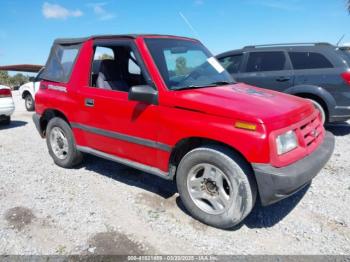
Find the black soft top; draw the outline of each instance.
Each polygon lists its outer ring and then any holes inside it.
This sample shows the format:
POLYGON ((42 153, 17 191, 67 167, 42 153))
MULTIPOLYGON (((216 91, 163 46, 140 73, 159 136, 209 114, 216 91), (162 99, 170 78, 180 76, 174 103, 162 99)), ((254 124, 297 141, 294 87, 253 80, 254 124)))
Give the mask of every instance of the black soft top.
POLYGON ((80 44, 90 39, 96 39, 115 38, 127 38, 134 39, 140 36, 145 37, 151 37, 149 36, 158 37, 156 36, 163 37, 167 37, 182 38, 187 39, 194 40, 193 38, 183 37, 172 35, 151 34, 121 34, 119 35, 94 35, 86 37, 76 38, 61 38, 55 39, 54 44, 69 45, 80 44))

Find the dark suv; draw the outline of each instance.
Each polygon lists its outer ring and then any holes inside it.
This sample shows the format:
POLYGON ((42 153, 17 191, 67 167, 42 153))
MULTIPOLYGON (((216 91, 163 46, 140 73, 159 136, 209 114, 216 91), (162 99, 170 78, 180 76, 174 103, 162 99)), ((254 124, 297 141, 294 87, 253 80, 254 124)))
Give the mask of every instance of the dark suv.
POLYGON ((249 46, 239 50, 235 50, 223 53, 217 56, 218 59, 226 69, 237 81, 265 88, 276 90, 312 100, 316 108, 320 110, 324 122, 347 121, 350 117, 350 49, 346 47, 337 47, 327 43, 303 43, 301 44, 277 44, 271 45, 249 46))

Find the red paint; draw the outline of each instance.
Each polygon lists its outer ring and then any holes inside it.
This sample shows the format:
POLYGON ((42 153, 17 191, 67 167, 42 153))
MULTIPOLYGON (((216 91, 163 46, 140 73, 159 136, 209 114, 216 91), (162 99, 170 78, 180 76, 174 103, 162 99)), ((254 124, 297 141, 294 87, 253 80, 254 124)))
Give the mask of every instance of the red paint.
MULTIPOLYGON (((269 163, 278 167, 287 165, 300 159, 314 151, 322 141, 324 136, 324 130, 322 124, 317 127, 320 133, 317 139, 309 146, 305 145, 300 128, 304 125, 308 126, 312 119, 317 126, 319 118, 312 104, 303 99, 292 96, 239 83, 235 85, 178 91, 172 91, 168 90, 144 42, 144 37, 160 37, 158 36, 140 36, 133 40, 159 93, 159 105, 150 105, 128 100, 128 94, 124 92, 106 90, 89 87, 89 80, 90 70, 93 53, 93 39, 87 40, 82 46, 70 79, 67 84, 42 82, 42 87, 51 84, 67 87, 67 93, 61 92, 47 88, 41 88, 36 96, 36 110, 38 114, 42 114, 49 109, 55 109, 65 115, 69 122, 78 123, 127 135, 159 142, 173 147, 182 140, 193 137, 199 137, 217 141, 225 144, 240 152, 249 163, 269 163), (300 144, 298 148, 282 156, 277 156, 275 141, 276 136, 291 129, 296 130, 300 144), (235 128, 234 124, 237 120, 257 124, 257 130, 253 132, 235 128), (84 106, 84 98, 94 98, 96 107, 91 108, 84 106)), ((74 128, 74 133, 77 144, 81 146, 85 146, 167 171, 169 167, 170 152, 91 133, 74 128)), ((191 38, 187 41, 196 41, 191 38)))

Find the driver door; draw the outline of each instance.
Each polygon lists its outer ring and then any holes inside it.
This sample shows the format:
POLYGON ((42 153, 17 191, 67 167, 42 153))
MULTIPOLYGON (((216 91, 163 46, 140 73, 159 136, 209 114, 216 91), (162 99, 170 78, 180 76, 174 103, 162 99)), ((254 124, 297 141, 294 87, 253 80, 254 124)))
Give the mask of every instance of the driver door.
POLYGON ((135 77, 135 67, 133 72, 129 72, 130 55, 126 52, 133 53, 137 60, 136 50, 131 41, 127 40, 110 42, 103 44, 95 45, 95 53, 91 75, 91 80, 89 85, 80 89, 79 94, 79 101, 81 110, 79 118, 81 122, 79 127, 84 135, 87 147, 104 153, 151 166, 156 166, 156 156, 158 149, 156 141, 158 137, 158 106, 129 100, 128 97, 128 91, 125 87, 125 84, 129 88, 136 83, 141 81, 142 75, 141 69, 139 68, 139 75, 135 77), (102 74, 94 65, 103 63, 104 59, 112 60, 118 64, 120 68, 105 78, 114 78, 113 74, 121 75, 122 80, 114 79, 110 82, 112 88, 110 89, 103 86, 98 86, 98 77, 102 74), (106 54, 98 52, 106 49, 110 51, 106 54), (123 88, 118 87, 123 82, 123 88))

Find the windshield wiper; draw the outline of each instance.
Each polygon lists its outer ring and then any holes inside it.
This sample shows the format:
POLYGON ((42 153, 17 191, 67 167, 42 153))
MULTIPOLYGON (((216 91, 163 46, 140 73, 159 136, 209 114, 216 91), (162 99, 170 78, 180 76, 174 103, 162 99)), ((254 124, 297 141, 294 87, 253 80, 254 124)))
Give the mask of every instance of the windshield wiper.
POLYGON ((174 90, 181 90, 190 89, 203 88, 217 86, 233 84, 235 84, 235 82, 221 81, 216 81, 218 82, 214 82, 206 85, 191 85, 183 87, 176 87, 172 89, 174 90))
POLYGON ((209 86, 207 85, 191 85, 187 86, 181 87, 176 87, 171 90, 182 90, 189 89, 204 88, 209 86))
POLYGON ((215 86, 226 85, 235 84, 235 82, 221 81, 216 81, 218 82, 214 82, 208 85, 209 86, 215 86))

